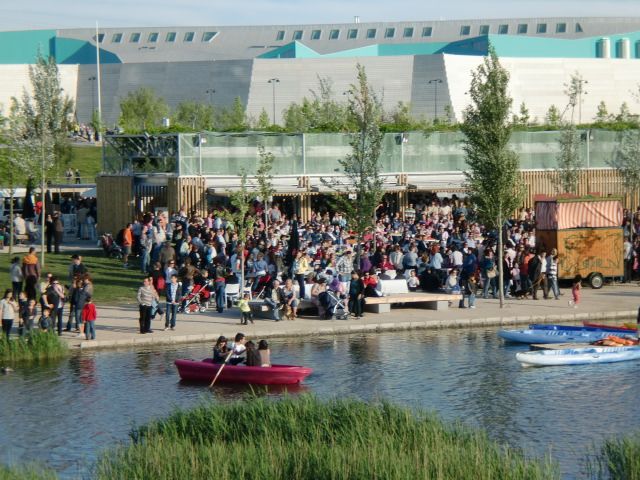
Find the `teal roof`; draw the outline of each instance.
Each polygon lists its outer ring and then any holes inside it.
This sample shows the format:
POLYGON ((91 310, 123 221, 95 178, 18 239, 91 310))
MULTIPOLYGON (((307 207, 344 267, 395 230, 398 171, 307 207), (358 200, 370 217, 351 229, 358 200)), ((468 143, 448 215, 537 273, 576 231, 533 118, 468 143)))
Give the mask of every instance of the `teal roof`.
MULTIPOLYGON (((289 44, 261 55, 257 58, 340 58, 359 57, 445 54, 462 55, 487 55, 489 43, 494 47, 499 57, 568 58, 596 58, 598 43, 602 37, 593 37, 578 39, 547 38, 511 35, 492 35, 494 34, 469 38, 454 42, 437 42, 392 44, 377 44, 325 54, 321 54, 298 41, 289 44)), ((640 58, 640 49, 634 47, 640 40, 640 32, 631 32, 623 34, 609 35, 612 50, 610 57, 615 58, 621 56, 618 51, 618 40, 625 38, 630 41, 630 55, 634 58, 640 58)))
MULTIPOLYGON (((85 41, 60 37, 54 38, 54 48, 52 53, 56 59, 58 64, 96 64, 96 50, 95 45, 85 41)), ((101 48, 100 51, 100 64, 122 63, 116 54, 114 54, 101 48)))

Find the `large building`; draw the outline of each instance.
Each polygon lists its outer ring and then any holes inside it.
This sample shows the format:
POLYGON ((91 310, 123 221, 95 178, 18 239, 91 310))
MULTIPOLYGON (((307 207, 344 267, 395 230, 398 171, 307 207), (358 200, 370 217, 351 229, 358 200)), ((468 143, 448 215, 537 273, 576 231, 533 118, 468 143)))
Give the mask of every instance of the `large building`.
POLYGON ((415 115, 430 118, 444 115, 446 106, 459 121, 465 105, 470 73, 492 45, 511 74, 510 90, 516 107, 525 102, 532 118, 542 119, 550 106, 555 105, 562 110, 566 104, 565 85, 576 71, 589 83, 581 102, 580 120, 587 121, 594 117, 599 102, 604 101, 610 111, 616 111, 626 101, 632 110, 638 110, 631 92, 636 91, 640 72, 640 18, 594 18, 578 17, 509 19, 300 25, 112 28, 100 30, 97 39, 95 28, 0 32, 0 102, 6 109, 12 96, 19 95, 28 82, 27 65, 32 63, 36 51, 55 56, 59 64, 65 92, 76 100, 78 121, 87 123, 97 105, 96 58, 96 40, 100 40, 101 94, 104 120, 108 126, 118 121, 120 99, 141 86, 150 86, 172 106, 187 100, 228 106, 239 96, 250 115, 257 118, 263 109, 280 121, 282 112, 291 102, 299 101, 318 85, 318 76, 331 78, 337 99, 353 83, 357 62, 365 66, 371 82, 383 95, 385 107, 391 111, 399 101, 410 103, 415 115))

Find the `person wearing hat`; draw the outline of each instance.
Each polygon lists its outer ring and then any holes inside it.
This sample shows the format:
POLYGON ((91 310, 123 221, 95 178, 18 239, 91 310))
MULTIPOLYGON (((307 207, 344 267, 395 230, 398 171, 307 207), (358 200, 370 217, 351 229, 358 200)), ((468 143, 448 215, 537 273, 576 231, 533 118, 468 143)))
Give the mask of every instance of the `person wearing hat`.
POLYGON ((558 269, 558 252, 556 248, 553 248, 550 253, 546 258, 547 266, 546 270, 547 280, 548 287, 549 291, 553 293, 555 299, 558 300, 560 295, 557 273, 558 269))

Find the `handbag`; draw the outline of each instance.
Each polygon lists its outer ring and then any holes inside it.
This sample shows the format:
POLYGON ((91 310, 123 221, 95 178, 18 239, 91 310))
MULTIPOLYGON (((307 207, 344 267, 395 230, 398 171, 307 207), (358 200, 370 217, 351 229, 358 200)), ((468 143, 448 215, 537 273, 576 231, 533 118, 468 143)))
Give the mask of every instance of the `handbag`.
POLYGON ((496 269, 497 268, 493 267, 487 270, 487 278, 491 279, 495 278, 497 274, 496 269))

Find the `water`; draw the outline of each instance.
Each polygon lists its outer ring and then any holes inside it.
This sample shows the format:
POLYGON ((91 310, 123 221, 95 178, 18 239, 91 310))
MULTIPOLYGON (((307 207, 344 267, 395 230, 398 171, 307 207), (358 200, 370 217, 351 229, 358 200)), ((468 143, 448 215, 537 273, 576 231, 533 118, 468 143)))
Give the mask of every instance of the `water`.
MULTIPOLYGON (((311 392, 325 398, 350 396, 366 399, 386 398, 398 404, 434 410, 447 420, 457 420, 486 429, 493 439, 522 448, 527 455, 540 456, 550 452, 559 463, 565 478, 581 478, 583 459, 591 446, 610 436, 640 429, 640 416, 636 415, 640 362, 571 367, 523 368, 515 361, 515 353, 528 349, 523 346, 506 346, 497 338, 495 329, 405 332, 317 338, 313 339, 271 341, 273 362, 312 366, 315 371, 298 391, 311 392)), ((112 351, 83 352, 68 359, 42 366, 22 369, 0 379, 0 461, 6 463, 33 461, 45 462, 67 478, 88 478, 96 454, 126 439, 131 427, 165 415, 176 406, 188 407, 211 395, 217 401, 228 401, 246 395, 247 387, 218 385, 211 394, 204 385, 183 384, 179 380, 173 362, 177 358, 201 358, 209 355, 210 345, 199 344, 112 351)), ((271 389, 270 395, 280 395, 282 389, 271 389)))

